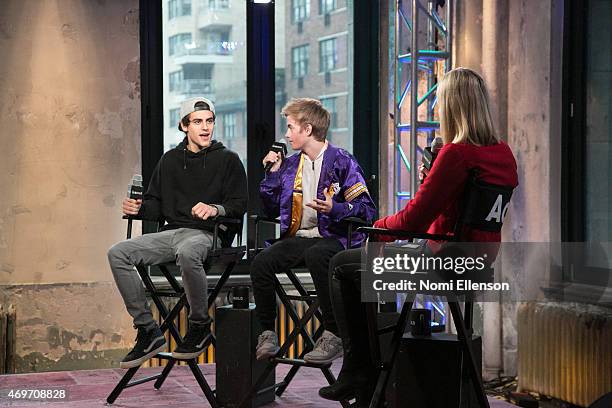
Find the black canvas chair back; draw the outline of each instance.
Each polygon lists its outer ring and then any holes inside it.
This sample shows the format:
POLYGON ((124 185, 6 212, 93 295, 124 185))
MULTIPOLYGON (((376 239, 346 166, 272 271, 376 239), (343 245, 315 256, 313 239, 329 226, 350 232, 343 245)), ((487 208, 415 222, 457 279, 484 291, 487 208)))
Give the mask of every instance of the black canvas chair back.
MULTIPOLYGON (((189 308, 184 289, 172 271, 176 266, 174 262, 155 265, 136 265, 136 269, 144 284, 147 294, 155 304, 162 320, 160 327, 163 333, 168 332, 178 346, 183 340, 174 322, 182 310, 189 308), (155 284, 148 271, 151 266, 158 267, 166 281, 155 284), (169 310, 162 298, 178 298, 177 303, 169 310)), ((211 271, 221 271, 214 286, 208 295, 208 309, 212 306, 229 278, 236 264, 246 254, 246 247, 242 245, 242 220, 223 217, 218 217, 212 220, 206 221, 213 230, 213 248, 209 252, 205 262, 206 276, 210 279, 211 271), (233 236, 237 236, 237 246, 232 246, 233 236)), ((158 374, 130 381, 140 367, 129 368, 107 398, 107 403, 112 404, 125 388, 155 380, 154 389, 160 389, 176 362, 170 352, 161 352, 155 358, 167 360, 162 372, 158 374)), ((197 364, 197 359, 186 360, 189 367, 210 405, 215 408, 219 406, 214 393, 197 364)), ((127 230, 127 239, 131 238, 132 222, 139 218, 130 216, 124 216, 128 223, 127 230)), ((212 333, 207 340, 206 347, 216 346, 216 338, 212 333)))
MULTIPOLYGON (((458 219, 454 228, 453 234, 445 235, 438 235, 409 231, 362 227, 357 230, 370 234, 370 239, 377 235, 394 236, 411 239, 415 238, 454 242, 461 242, 467 227, 483 231, 500 232, 502 227, 503 223, 513 191, 512 187, 488 184, 478 180, 476 172, 472 172, 466 186, 458 219)), ((412 301, 406 301, 403 305, 396 325, 380 329, 377 325, 377 304, 373 303, 366 305, 367 318, 372 357, 380 369, 377 385, 369 408, 377 408, 382 406, 384 392, 399 349, 401 339, 405 331, 408 318, 412 308, 412 301), (386 357, 381 357, 379 335, 393 331, 392 339, 386 357)), ((452 318, 456 328, 458 338, 461 343, 465 357, 464 364, 470 377, 480 406, 489 407, 481 376, 477 367, 472 347, 472 338, 473 304, 470 300, 465 300, 463 315, 458 301, 447 299, 452 318)))
MULTIPOLYGON (((258 378, 242 401, 239 407, 247 407, 251 398, 256 394, 260 394, 270 389, 259 389, 274 368, 279 364, 285 364, 293 366, 282 380, 274 385, 276 395, 281 396, 289 385, 301 367, 312 367, 320 369, 329 384, 333 384, 336 380, 330 368, 332 364, 315 364, 306 362, 303 357, 314 348, 315 341, 320 337, 324 330, 322 324, 311 336, 308 332, 307 327, 315 317, 322 323, 322 318, 316 291, 312 290, 307 290, 298 277, 296 269, 289 269, 283 272, 289 280, 294 290, 287 291, 277 276, 275 276, 275 291, 286 311, 294 326, 293 330, 287 335, 276 356, 270 359, 266 368, 258 378), (297 343, 298 337, 302 338, 304 347, 297 358, 288 358, 287 354, 292 346, 297 343), (304 302, 307 306, 301 317, 293 302, 304 302), (288 292, 298 292, 292 295, 288 292)), ((280 220, 254 215, 250 219, 255 223, 255 247, 249 255, 253 257, 264 248, 259 248, 259 235, 260 225, 264 223, 279 224, 280 220)), ((348 244, 350 248, 353 232, 360 226, 370 225, 365 221, 358 218, 351 217, 344 220, 348 237, 348 244)), ((348 401, 340 401, 343 407, 349 407, 348 401)))

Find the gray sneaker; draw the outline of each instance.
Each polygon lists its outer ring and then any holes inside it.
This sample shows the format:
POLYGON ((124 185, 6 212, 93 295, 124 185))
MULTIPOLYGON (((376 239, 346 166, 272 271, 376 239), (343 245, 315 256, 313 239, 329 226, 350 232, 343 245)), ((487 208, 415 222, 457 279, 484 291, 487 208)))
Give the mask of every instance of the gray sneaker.
POLYGON ((304 356, 304 360, 309 363, 323 364, 327 364, 340 357, 343 355, 343 348, 341 339, 329 331, 325 330, 321 336, 317 341, 313 350, 304 356))
POLYGON ((258 338, 258 342, 256 350, 256 360, 263 360, 269 358, 274 357, 280 348, 278 344, 278 338, 276 333, 269 330, 265 330, 258 338))

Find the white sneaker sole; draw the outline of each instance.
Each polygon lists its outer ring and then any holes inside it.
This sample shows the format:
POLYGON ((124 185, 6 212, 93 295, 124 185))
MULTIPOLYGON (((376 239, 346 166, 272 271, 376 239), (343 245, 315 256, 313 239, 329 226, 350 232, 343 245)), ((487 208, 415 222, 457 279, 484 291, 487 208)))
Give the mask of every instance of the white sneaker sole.
POLYGON ((120 368, 125 369, 136 367, 140 366, 146 361, 164 350, 166 346, 166 341, 159 347, 151 351, 145 355, 138 359, 126 362, 120 362, 119 365, 120 368))
POLYGON ((309 353, 304 356, 304 360, 308 363, 315 364, 326 364, 330 363, 339 358, 343 356, 343 351, 341 348, 336 354, 330 357, 328 356, 324 358, 315 356, 310 356, 311 353, 309 353))
POLYGON ((179 352, 173 351, 171 354, 173 359, 182 360, 188 360, 197 358, 201 354, 208 348, 209 340, 212 335, 209 333, 201 342, 198 346, 202 347, 201 349, 195 352, 189 353, 179 352))

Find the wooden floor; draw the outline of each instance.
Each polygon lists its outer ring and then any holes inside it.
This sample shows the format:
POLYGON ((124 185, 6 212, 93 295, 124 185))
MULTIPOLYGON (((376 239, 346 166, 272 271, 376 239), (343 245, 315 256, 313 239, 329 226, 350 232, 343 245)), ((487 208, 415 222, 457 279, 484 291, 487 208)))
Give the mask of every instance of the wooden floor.
MULTIPOLYGON (((0 407, 45 407, 49 406, 83 408, 104 406, 108 395, 123 374, 124 370, 118 369, 102 369, 98 370, 89 370, 10 375, 0 376, 0 407), (33 389, 59 389, 67 391, 67 398, 63 400, 49 400, 41 401, 8 399, 7 394, 10 389, 16 390, 33 389)), ((187 408, 196 407, 200 408, 209 406, 188 367, 181 366, 174 368, 161 389, 156 391, 151 382, 127 389, 117 399, 113 407, 178 407, 187 408)), ((318 369, 302 368, 284 394, 268 407, 331 407, 338 408, 341 404, 318 397, 318 389, 326 384, 325 380, 318 369)), ((213 390, 215 380, 214 365, 207 364, 200 366, 213 390)), ((505 401, 489 399, 492 408, 509 408, 514 407, 505 401)), ((146 368, 138 371, 136 377, 158 373, 162 368, 146 368)), ((287 366, 279 366, 276 371, 277 381, 288 371, 287 366)), ((340 365, 336 363, 333 368, 334 373, 338 373, 340 365)))

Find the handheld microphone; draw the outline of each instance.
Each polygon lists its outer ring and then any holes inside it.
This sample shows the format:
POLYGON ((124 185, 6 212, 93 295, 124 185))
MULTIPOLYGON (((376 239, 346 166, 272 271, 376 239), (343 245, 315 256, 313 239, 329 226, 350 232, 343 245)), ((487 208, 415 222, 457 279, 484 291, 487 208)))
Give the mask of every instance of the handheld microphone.
POLYGON ((143 179, 141 175, 136 174, 133 177, 131 182, 128 187, 128 192, 127 196, 132 199, 143 199, 143 179))
POLYGON ((423 152, 422 158, 422 162, 424 166, 429 172, 437 155, 443 146, 443 141, 441 137, 436 137, 432 142, 431 146, 425 148, 423 152))
MULTIPOLYGON (((287 152, 287 146, 283 139, 282 141, 277 141, 273 143, 270 149, 270 151, 281 154, 281 161, 286 156, 287 152)), ((272 167, 275 163, 276 162, 267 162, 264 168, 265 172, 269 172, 272 167)))

